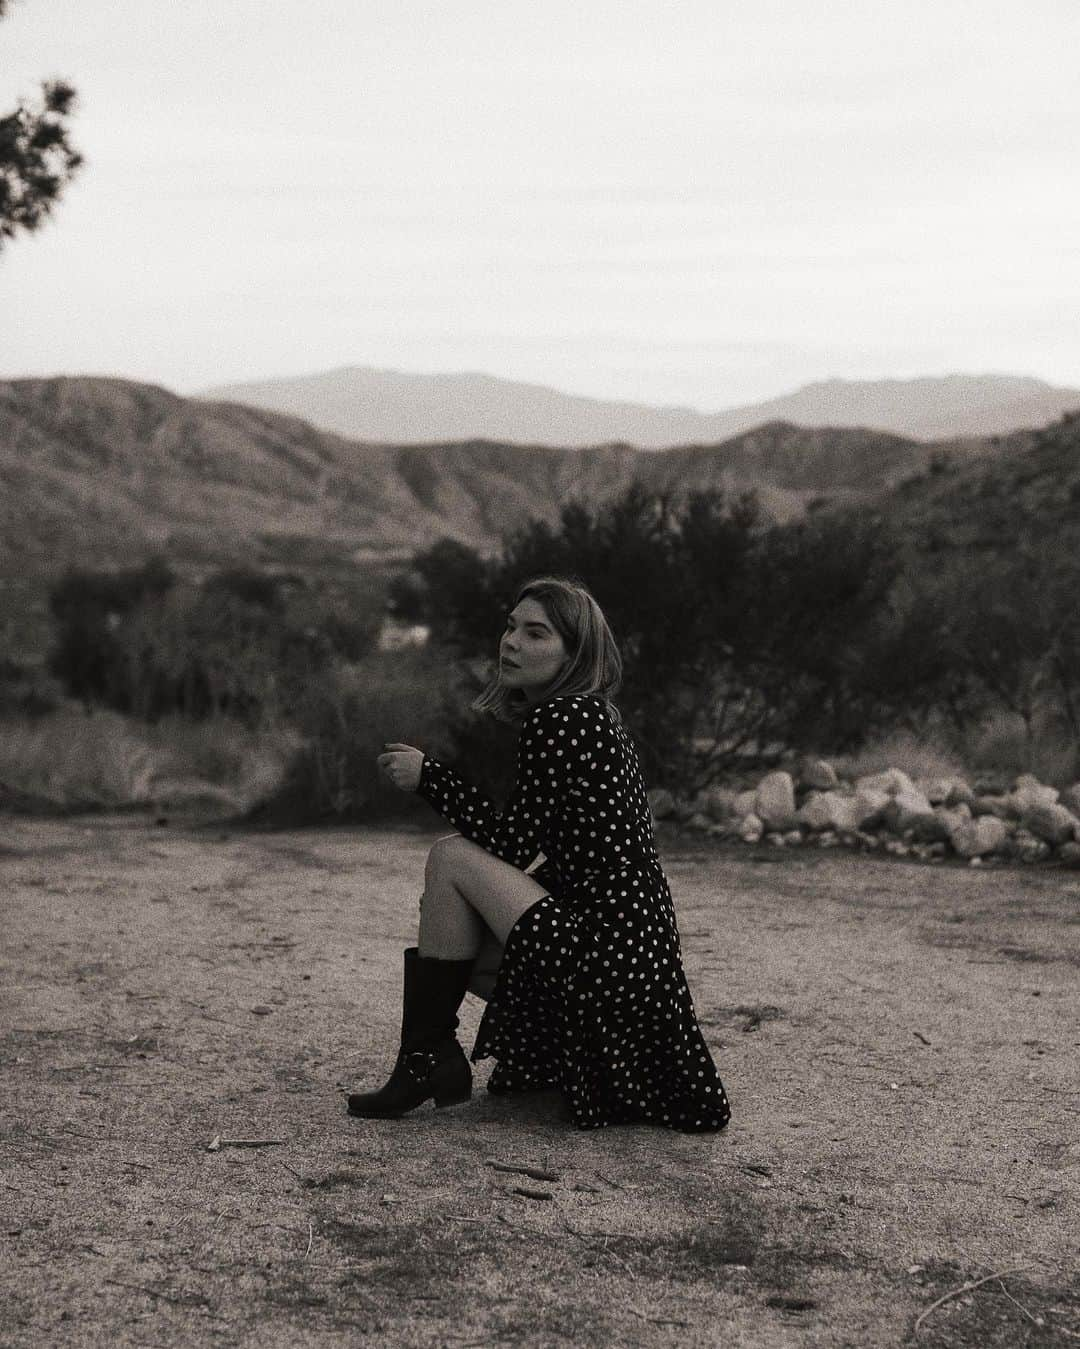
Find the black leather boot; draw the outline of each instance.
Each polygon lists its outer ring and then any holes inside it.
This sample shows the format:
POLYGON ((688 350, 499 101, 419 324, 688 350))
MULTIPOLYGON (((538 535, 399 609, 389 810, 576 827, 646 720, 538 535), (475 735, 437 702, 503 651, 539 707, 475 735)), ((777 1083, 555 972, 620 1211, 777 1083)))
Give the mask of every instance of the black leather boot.
POLYGON ((466 1102, 471 1096, 472 1075, 470 1065, 454 1034, 459 1024, 457 1012, 466 992, 474 961, 421 957, 414 946, 405 950, 401 1043, 397 1061, 388 1082, 376 1092, 350 1094, 347 1113, 363 1118, 396 1118, 430 1099, 440 1108, 466 1102))

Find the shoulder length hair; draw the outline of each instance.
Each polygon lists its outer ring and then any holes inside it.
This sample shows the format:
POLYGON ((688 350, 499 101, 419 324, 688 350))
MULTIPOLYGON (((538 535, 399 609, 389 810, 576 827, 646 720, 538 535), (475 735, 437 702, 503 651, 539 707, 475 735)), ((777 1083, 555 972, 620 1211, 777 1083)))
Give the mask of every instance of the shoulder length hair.
MULTIPOLYGON (((528 597, 540 603, 553 627, 562 639, 568 655, 566 664, 543 694, 542 702, 559 695, 590 695, 602 698, 618 720, 619 713, 612 700, 622 684, 622 659, 612 631, 598 602, 583 583, 573 578, 541 575, 528 581, 517 590, 512 608, 528 597)), ((530 705, 523 692, 506 688, 497 674, 471 705, 475 710, 490 713, 502 721, 519 721, 530 705)))

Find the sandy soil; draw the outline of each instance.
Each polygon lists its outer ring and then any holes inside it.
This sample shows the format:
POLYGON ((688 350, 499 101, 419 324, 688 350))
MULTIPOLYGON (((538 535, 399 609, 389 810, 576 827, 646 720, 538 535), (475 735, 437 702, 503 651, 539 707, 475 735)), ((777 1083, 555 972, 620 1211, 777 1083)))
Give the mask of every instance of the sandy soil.
MULTIPOLYGON (((944 868, 829 853, 713 848, 664 839, 691 987, 734 1106, 726 1133, 702 1138, 637 1127, 580 1133, 567 1124, 557 1097, 489 1098, 482 1064, 469 1105, 388 1122, 349 1120, 342 1089, 384 1080, 398 1027, 401 948, 412 939, 428 833, 339 832, 262 835, 130 819, 43 821, 0 819, 0 1344, 21 1346, 338 1345, 1021 1346, 1080 1342, 1077 1197, 1080 1178, 1080 878, 1061 870, 944 868), (491 1160, 557 1171, 549 1183, 492 1168, 491 1160), (947 1292, 1000 1269, 1013 1272, 930 1309, 947 1292), (276 1140, 266 1147, 233 1147, 228 1140, 276 1140)), ((481 1005, 468 1000, 464 1029, 471 1042, 481 1005)))

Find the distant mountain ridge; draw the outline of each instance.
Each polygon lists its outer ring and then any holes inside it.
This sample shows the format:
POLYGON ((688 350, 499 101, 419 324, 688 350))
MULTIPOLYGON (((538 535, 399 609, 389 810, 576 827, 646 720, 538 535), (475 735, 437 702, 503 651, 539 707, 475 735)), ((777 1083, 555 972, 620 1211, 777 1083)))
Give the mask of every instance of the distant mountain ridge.
POLYGON ((308 376, 233 384, 209 390, 201 397, 237 402, 306 419, 321 428, 354 439, 409 443, 437 443, 478 438, 568 448, 619 443, 650 449, 720 442, 767 422, 786 421, 800 426, 874 429, 919 440, 998 435, 1045 424, 1080 406, 1080 389, 1055 387, 1035 378, 1004 375, 957 375, 872 381, 831 380, 809 384, 781 397, 713 413, 569 395, 548 387, 476 373, 420 375, 365 367, 349 367, 308 376))
MULTIPOLYGON (((736 494, 753 488, 778 520, 798 515, 816 498, 857 503, 925 470, 939 449, 889 434, 855 429, 806 429, 775 421, 723 441, 652 454, 619 444, 579 450, 475 440, 435 445, 371 444, 320 431, 305 421, 233 403, 184 398, 159 387, 108 378, 0 381, 0 568, 6 571, 54 572, 66 565, 126 565, 156 550, 199 568, 240 561, 261 565, 359 557, 403 557, 445 535, 488 549, 496 547, 503 534, 533 517, 554 520, 563 504, 576 496, 597 504, 620 494, 635 478, 675 493, 716 486, 736 494)), ((994 453, 986 443, 954 444, 952 453, 962 458, 994 453)))

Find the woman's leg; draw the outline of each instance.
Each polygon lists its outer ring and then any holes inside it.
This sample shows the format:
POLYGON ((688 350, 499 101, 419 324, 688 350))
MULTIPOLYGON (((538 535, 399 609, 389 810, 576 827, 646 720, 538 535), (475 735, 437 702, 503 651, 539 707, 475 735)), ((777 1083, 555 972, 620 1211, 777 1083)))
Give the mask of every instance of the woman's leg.
POLYGON ((503 955, 503 945, 485 925, 485 934, 470 977, 468 991, 484 1001, 488 1001, 494 988, 503 955))
POLYGON ((458 961, 478 956, 489 930, 499 944, 504 946, 510 931, 522 914, 548 892, 524 872, 492 855, 460 835, 438 840, 430 850, 425 875, 425 887, 422 899, 418 942, 420 955, 458 961))

